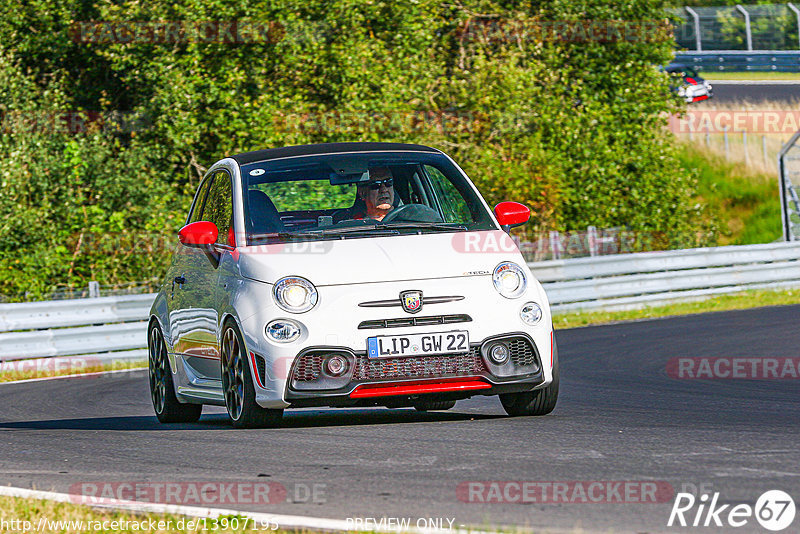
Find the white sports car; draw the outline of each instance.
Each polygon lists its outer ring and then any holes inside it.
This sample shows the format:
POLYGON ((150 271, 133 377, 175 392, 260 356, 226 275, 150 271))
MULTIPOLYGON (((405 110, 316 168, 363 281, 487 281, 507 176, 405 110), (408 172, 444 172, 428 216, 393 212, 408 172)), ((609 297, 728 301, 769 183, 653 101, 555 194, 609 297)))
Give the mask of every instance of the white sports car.
POLYGON ((457 401, 475 395, 498 395, 509 415, 542 415, 554 410, 558 393, 558 361, 548 300, 507 231, 510 227, 526 223, 531 215, 526 206, 504 201, 491 210, 461 168, 443 152, 426 146, 384 143, 337 143, 270 149, 224 158, 212 166, 199 186, 169 268, 151 310, 149 326, 149 377, 153 406, 160 422, 196 422, 204 404, 225 405, 235 428, 277 424, 286 408, 317 406, 362 406, 413 407, 419 410, 446 410, 457 401))

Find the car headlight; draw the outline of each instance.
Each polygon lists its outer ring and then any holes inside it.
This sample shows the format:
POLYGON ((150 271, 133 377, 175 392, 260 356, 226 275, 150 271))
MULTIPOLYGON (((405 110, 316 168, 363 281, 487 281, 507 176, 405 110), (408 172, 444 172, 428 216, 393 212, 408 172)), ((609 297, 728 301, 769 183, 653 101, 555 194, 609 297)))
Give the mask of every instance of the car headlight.
POLYGON ((504 262, 495 267, 492 278, 495 288, 501 295, 507 298, 516 298, 523 294, 527 287, 527 281, 525 273, 519 266, 512 262, 504 262))
POLYGON ((286 343, 291 342, 299 338, 301 334, 301 329, 295 322, 285 319, 273 320, 265 326, 265 332, 268 338, 279 343, 286 343))
POLYGON ((540 322, 543 316, 543 312, 540 306, 535 302, 527 302, 522 308, 520 312, 520 317, 523 322, 529 325, 535 325, 540 322))
POLYGON ((275 285, 273 291, 274 298, 279 307, 289 312, 296 313, 301 313, 309 311, 317 304, 318 298, 318 294, 316 289, 312 283, 305 279, 300 277, 286 277, 279 280, 275 285))

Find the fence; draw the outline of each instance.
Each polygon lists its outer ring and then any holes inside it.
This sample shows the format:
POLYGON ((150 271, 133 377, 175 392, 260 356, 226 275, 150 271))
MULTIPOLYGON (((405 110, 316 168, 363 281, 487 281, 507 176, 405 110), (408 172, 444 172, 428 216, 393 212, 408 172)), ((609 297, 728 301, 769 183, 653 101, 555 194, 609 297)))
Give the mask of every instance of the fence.
POLYGON ((707 7, 687 7, 670 10, 678 21, 675 27, 675 36, 678 46, 695 52, 712 51, 777 51, 800 50, 800 9, 792 3, 778 4, 738 5, 707 7))
MULTIPOLYGON (((800 242, 785 242, 761 245, 736 246, 625 254, 533 262, 529 264, 536 277, 543 283, 554 311, 633 308, 679 300, 702 298, 756 288, 800 287, 800 242)), ((58 358, 90 355, 95 361, 145 360, 147 316, 154 294, 147 294, 14 304, 0 304, 0 362, 31 358, 58 358)))
POLYGON ((771 4, 700 7, 687 7, 670 10, 677 20, 675 27, 675 39, 678 46, 689 51, 676 53, 676 60, 692 65, 699 70, 800 71, 800 9, 793 3, 771 4))
POLYGON ((750 133, 746 130, 737 131, 730 129, 726 126, 722 128, 722 133, 710 133, 708 129, 690 130, 686 132, 675 132, 679 138, 696 146, 703 145, 712 152, 720 155, 728 161, 742 163, 754 171, 774 176, 778 174, 777 162, 781 150, 784 145, 782 134, 766 134, 750 133))

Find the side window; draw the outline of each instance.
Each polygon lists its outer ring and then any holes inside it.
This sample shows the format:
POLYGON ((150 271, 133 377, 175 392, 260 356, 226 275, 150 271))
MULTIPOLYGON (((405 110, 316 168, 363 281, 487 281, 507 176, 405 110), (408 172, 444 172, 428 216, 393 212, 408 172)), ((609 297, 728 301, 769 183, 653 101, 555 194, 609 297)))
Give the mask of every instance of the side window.
POLYGON ((187 220, 187 224, 202 220, 202 214, 207 192, 208 192, 209 186, 212 180, 213 176, 209 176, 203 181, 199 187, 192 205, 192 210, 187 220))
POLYGON ((209 191, 208 197, 203 212, 203 220, 213 222, 217 227, 219 231, 217 242, 224 244, 231 244, 231 236, 228 235, 232 225, 232 209, 233 205, 231 179, 226 171, 219 171, 214 174, 214 179, 209 191))
POLYGON ((439 170, 434 167, 426 165, 425 170, 429 177, 434 192, 441 205, 444 223, 469 223, 473 222, 473 218, 465 200, 456 188, 439 170))

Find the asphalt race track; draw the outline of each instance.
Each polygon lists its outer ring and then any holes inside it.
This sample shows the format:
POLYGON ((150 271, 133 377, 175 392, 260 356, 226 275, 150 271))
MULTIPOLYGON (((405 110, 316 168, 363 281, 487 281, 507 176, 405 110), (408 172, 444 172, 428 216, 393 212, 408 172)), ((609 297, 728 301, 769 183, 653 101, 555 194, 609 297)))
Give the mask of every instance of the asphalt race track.
MULTIPOLYGON (((666 366, 670 358, 693 356, 752 357, 798 357, 800 305, 729 312, 557 331, 562 367, 561 399, 553 414, 540 418, 507 418, 495 397, 462 401, 450 412, 418 413, 408 409, 300 410, 286 413, 282 428, 239 431, 232 429, 219 409, 207 410, 198 424, 163 426, 153 416, 144 372, 99 377, 0 385, 0 484, 64 492, 77 482, 278 482, 287 488, 287 500, 276 505, 242 504, 239 509, 343 519, 350 517, 455 518, 454 526, 510 524, 593 531, 666 531, 674 493, 663 503, 610 504, 575 502, 550 504, 474 503, 459 501, 457 486, 466 481, 652 481, 669 484, 674 491, 702 485, 720 494, 719 503, 754 503, 765 490, 779 489, 800 497, 800 383, 797 379, 747 380, 687 380, 667 377, 666 366), (312 484, 319 484, 316 503, 305 497, 312 484)), ((737 532, 766 532, 753 519, 737 532)))
POLYGON ((735 82, 731 81, 724 83, 711 80, 714 93, 711 103, 723 103, 728 104, 738 102, 756 103, 766 101, 771 102, 790 103, 800 101, 800 80, 795 83, 771 83, 735 82))

